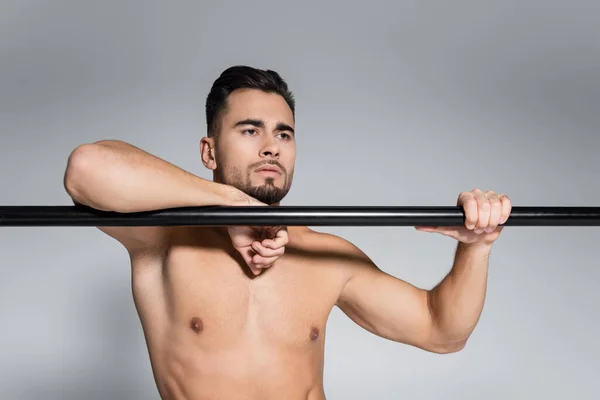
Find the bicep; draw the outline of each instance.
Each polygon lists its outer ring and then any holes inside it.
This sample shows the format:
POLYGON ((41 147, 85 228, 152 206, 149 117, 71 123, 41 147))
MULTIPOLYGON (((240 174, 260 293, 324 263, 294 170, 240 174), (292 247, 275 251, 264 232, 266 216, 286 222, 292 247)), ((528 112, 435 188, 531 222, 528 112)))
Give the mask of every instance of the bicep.
POLYGON ((338 306, 349 318, 365 329, 381 337, 425 349, 431 349, 434 341, 433 332, 433 325, 428 298, 428 291, 419 288, 384 272, 370 262, 356 269, 345 285, 339 297, 338 306))

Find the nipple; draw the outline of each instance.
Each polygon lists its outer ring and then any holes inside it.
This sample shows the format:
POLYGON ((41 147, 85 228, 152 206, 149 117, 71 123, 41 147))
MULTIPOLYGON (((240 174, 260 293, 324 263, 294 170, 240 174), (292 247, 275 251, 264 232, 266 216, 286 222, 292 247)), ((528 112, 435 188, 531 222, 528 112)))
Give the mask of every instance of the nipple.
POLYGON ((315 327, 314 326, 311 330, 310 335, 310 340, 314 341, 318 339, 319 335, 319 329, 315 327))
POLYGON ((200 333, 203 329, 203 323, 201 319, 197 317, 193 317, 190 321, 190 328, 196 333, 200 333))

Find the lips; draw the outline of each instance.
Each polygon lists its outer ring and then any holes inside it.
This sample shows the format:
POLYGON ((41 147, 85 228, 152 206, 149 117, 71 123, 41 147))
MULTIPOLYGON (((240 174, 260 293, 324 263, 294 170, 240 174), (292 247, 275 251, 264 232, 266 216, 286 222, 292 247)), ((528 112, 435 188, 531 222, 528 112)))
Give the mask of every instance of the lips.
POLYGON ((281 174, 281 170, 278 167, 274 166, 264 166, 256 170, 258 172, 271 172, 281 174))

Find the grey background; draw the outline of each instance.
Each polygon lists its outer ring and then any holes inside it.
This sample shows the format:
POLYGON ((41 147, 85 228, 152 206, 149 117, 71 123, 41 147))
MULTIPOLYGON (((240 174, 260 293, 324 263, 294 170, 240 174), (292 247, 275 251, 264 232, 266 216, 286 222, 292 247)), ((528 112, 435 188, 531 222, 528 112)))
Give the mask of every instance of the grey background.
MULTIPOLYGON (((211 178, 199 160, 198 143, 205 131, 204 100, 212 81, 229 65, 244 64, 277 70, 287 79, 297 98, 298 162, 295 182, 284 205, 453 205, 459 193, 476 187, 507 193, 516 205, 598 205, 600 102, 600 6, 594 1, 419 2, 415 1, 323 2, 262 2, 46 1, 1 0, 0 13, 0 203, 11 205, 70 205, 61 183, 68 154, 79 144, 102 139, 123 139, 205 178, 211 178)), ((487 301, 478 327, 463 352, 440 356, 380 339, 359 328, 336 309, 331 316, 327 334, 325 388, 329 399, 534 399, 596 399, 600 367, 598 269, 597 251, 600 235, 597 228, 506 228, 492 252, 487 301)), ((131 293, 127 254, 116 242, 93 228, 0 228, 0 399, 158 399, 131 293)), ((381 268, 418 286, 432 288, 450 269, 456 244, 452 239, 407 228, 317 228, 343 236, 361 247, 381 268)))

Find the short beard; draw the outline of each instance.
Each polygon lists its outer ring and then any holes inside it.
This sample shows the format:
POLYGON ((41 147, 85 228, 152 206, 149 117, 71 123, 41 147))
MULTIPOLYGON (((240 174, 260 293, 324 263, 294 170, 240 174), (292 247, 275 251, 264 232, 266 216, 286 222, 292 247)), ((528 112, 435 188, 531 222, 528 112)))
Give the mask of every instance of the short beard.
POLYGON ((290 189, 293 172, 289 175, 282 169, 285 179, 283 188, 276 187, 274 183, 274 178, 266 178, 264 184, 256 186, 251 185, 251 173, 258 166, 250 166, 244 178, 240 169, 233 167, 227 169, 230 179, 225 178, 225 171, 221 168, 217 168, 216 173, 216 178, 217 182, 227 184, 236 188, 251 197, 265 204, 270 205, 280 203, 282 199, 286 196, 290 189))

